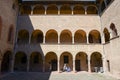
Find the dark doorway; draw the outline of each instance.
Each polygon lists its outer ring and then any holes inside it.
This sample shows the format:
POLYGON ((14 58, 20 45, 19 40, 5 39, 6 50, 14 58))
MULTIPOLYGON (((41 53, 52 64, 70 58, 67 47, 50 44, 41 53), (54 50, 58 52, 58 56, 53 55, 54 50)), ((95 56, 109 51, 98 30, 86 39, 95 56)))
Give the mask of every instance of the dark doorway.
POLYGON ((81 64, 80 66, 80 60, 75 60, 75 67, 76 71, 81 71, 81 66, 80 68, 81 64))
POLYGON ((52 71, 56 71, 57 69, 57 60, 55 59, 53 60, 51 60, 51 69, 52 71))

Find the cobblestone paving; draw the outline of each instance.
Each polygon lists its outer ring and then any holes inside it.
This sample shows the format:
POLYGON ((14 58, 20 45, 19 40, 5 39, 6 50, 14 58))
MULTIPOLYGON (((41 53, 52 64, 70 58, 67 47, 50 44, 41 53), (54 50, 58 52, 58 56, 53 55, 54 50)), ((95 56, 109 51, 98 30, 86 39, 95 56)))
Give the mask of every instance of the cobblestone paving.
POLYGON ((91 74, 86 72, 72 73, 73 72, 69 73, 70 72, 66 73, 68 72, 60 73, 54 72, 50 73, 46 73, 34 72, 28 72, 30 73, 24 72, 13 72, 15 73, 11 73, 0 76, 0 80, 119 80, 117 79, 116 79, 110 76, 105 76, 107 75, 93 73, 91 74))

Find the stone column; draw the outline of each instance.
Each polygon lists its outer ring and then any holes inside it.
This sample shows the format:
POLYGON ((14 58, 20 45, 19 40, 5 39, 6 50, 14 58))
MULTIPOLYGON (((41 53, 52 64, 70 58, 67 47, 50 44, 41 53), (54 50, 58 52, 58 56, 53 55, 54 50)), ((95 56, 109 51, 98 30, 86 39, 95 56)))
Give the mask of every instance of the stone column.
POLYGON ((57 69, 58 72, 60 72, 60 61, 58 57, 57 69))
POLYGON ((59 4, 58 9, 58 15, 60 15, 60 8, 61 6, 59 4))
POLYGON ((85 15, 87 15, 87 6, 84 7, 85 11, 85 15))
POLYGON ((91 62, 89 54, 88 56, 88 72, 92 73, 91 72, 91 62))
POLYGON ((58 44, 60 44, 60 36, 58 34, 58 44))
POLYGON ((27 72, 29 72, 29 68, 30 64, 29 66, 30 62, 30 57, 28 55, 27 62, 27 72))
POLYGON ((73 72, 76 72, 75 67, 75 59, 73 59, 73 72))
POLYGON ((47 5, 44 5, 45 11, 45 16, 47 13, 47 5))
POLYGON ((106 62, 106 58, 104 57, 102 57, 103 69, 104 74, 105 73, 108 72, 107 69, 106 62))
POLYGON ((31 6, 31 15, 33 15, 34 6, 31 6))
POLYGON ((43 36, 43 42, 45 45, 45 36, 43 36))
POLYGON ((42 71, 45 72, 45 59, 43 59, 43 66, 42 71))
POLYGON ((74 11, 73 10, 74 6, 71 6, 72 13, 70 14, 74 15, 74 11))
POLYGON ((87 44, 89 44, 89 34, 86 35, 87 40, 87 44))

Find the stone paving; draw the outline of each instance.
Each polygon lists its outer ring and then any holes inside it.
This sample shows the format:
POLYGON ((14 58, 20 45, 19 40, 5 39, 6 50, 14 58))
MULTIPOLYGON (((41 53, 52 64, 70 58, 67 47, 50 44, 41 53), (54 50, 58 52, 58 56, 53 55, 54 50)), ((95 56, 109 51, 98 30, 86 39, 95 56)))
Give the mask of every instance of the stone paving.
POLYGON ((5 74, 1 76, 0 75, 0 80, 119 80, 117 79, 116 79, 110 76, 107 76, 103 74, 98 73, 94 73, 80 72, 76 73, 70 72, 56 73, 58 72, 47 73, 33 72, 13 72, 15 73, 11 73, 5 74))

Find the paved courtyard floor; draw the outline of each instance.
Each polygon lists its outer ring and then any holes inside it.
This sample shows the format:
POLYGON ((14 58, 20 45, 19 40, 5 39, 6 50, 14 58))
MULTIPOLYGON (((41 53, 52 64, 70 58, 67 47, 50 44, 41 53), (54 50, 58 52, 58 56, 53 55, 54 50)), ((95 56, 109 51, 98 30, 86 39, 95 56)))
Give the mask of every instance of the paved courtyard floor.
POLYGON ((0 80, 119 80, 110 76, 105 75, 100 73, 94 73, 80 72, 76 73, 70 72, 56 73, 58 72, 47 73, 33 72, 13 72, 15 73, 11 73, 5 74, 0 76, 0 80))

